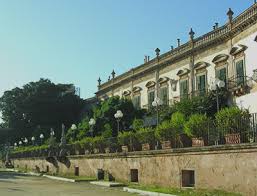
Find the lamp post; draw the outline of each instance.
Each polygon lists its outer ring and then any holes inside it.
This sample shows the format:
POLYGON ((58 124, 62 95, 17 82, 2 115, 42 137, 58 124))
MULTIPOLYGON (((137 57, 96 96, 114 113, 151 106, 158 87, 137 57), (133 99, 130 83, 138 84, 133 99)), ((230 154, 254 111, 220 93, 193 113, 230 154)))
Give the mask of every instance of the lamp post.
POLYGON ((162 104, 163 106, 163 103, 161 99, 157 97, 156 96, 153 102, 152 101, 152 105, 155 109, 156 107, 157 117, 157 127, 159 124, 159 108, 162 104))
POLYGON ((95 119, 91 118, 89 122, 90 130, 90 134, 92 138, 93 136, 93 130, 94 132, 93 128, 96 123, 95 119))
POLYGON ((25 145, 29 144, 28 143, 28 139, 26 137, 24 140, 25 145))
POLYGON ((42 133, 40 134, 41 146, 43 143, 44 135, 42 133))
POLYGON ((32 136, 31 140, 32 142, 33 147, 34 146, 35 138, 36 137, 32 136))
POLYGON ((50 130, 50 135, 52 138, 55 134, 54 130, 53 129, 52 127, 50 130))
POLYGON ((114 116, 117 121, 117 128, 119 134, 120 125, 119 124, 123 116, 123 114, 121 110, 118 110, 114 115, 114 116))
POLYGON ((75 132, 77 129, 77 128, 76 124, 72 124, 71 129, 73 132, 73 141, 75 141, 75 132))
POLYGON ((217 109, 217 113, 219 110, 219 97, 218 92, 219 94, 219 89, 225 87, 225 82, 217 78, 216 78, 212 85, 210 87, 212 91, 216 91, 216 97, 217 109))

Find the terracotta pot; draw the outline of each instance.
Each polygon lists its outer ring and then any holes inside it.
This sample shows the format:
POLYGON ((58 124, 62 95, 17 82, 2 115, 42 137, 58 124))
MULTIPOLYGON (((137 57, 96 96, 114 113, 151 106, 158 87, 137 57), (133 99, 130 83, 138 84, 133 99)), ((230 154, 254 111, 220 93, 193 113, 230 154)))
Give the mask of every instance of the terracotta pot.
POLYGON ((200 147, 204 146, 204 142, 203 138, 192 138, 192 147, 200 147))
POLYGON ((171 149, 171 142, 169 141, 161 141, 162 150, 163 149, 171 149))
POLYGON ((105 149, 105 153, 110 153, 110 148, 108 147, 106 148, 105 149))
POLYGON ((126 152, 125 153, 129 151, 128 148, 128 146, 124 145, 122 147, 122 152, 126 152))
POLYGON ((149 143, 144 143, 146 144, 142 144, 142 149, 143 151, 147 151, 150 150, 150 146, 149 143))
POLYGON ((234 133, 232 134, 226 134, 225 137, 226 144, 237 144, 241 143, 241 141, 240 134, 238 133, 234 133))

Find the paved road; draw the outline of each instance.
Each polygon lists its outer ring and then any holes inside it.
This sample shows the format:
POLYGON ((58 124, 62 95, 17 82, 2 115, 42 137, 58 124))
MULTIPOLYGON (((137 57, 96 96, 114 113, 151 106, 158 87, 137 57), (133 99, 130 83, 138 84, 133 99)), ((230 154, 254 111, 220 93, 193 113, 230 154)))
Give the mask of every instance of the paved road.
POLYGON ((36 177, 26 176, 18 174, 7 172, 0 172, 0 196, 83 196, 103 196, 101 195, 108 196, 132 196, 132 194, 126 193, 121 191, 121 189, 115 188, 105 188, 89 184, 85 182, 77 183, 73 183, 56 181, 48 179, 41 177, 36 177))

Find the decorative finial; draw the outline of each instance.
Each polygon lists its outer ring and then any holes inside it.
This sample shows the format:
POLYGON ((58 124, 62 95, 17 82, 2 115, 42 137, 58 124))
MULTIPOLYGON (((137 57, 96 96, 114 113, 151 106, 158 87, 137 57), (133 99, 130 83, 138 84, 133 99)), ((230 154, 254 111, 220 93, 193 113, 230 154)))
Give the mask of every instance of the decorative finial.
POLYGON ((114 77, 115 79, 115 74, 116 74, 114 70, 113 70, 111 74, 113 79, 114 77))
POLYGON ((227 13, 228 19, 229 17, 229 22, 231 22, 233 18, 234 13, 230 7, 227 13))
POLYGON ((180 39, 177 39, 177 42, 179 48, 180 46, 180 39))
POLYGON ((159 57, 160 53, 160 49, 158 48, 156 48, 155 51, 157 57, 159 57))
POLYGON ((171 46, 171 50, 175 49, 173 48, 175 47, 171 46))
POLYGON ((193 41, 195 33, 192 28, 191 28, 189 33, 191 41, 192 39, 193 41))
POLYGON ((109 82, 111 80, 111 76, 109 76, 108 79, 109 82))
POLYGON ((101 78, 99 76, 98 82, 98 86, 102 85, 101 84, 101 78))

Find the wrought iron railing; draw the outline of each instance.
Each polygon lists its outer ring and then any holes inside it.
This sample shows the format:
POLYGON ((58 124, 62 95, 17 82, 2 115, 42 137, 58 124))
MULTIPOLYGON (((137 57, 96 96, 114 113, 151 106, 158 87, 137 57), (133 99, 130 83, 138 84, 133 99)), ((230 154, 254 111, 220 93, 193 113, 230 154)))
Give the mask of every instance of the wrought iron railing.
MULTIPOLYGON (((175 148, 198 147, 207 146, 234 145, 257 143, 257 113, 249 115, 251 116, 249 117, 234 119, 231 127, 219 125, 213 120, 206 121, 205 130, 195 139, 188 136, 184 134, 176 134, 174 133, 173 137, 169 139, 170 148, 174 149, 175 148)), ((115 153, 124 151, 124 150, 117 137, 103 139, 96 144, 92 143, 82 143, 70 144, 66 146, 67 152, 67 156, 72 155, 98 154, 101 153, 115 153)), ((163 148, 162 141, 157 139, 153 131, 148 133, 150 134, 143 133, 145 135, 140 135, 141 133, 135 133, 131 135, 125 139, 123 145, 126 146, 128 151, 155 150, 160 150, 163 148), (147 141, 142 142, 139 138, 149 138, 148 140, 149 146, 146 145, 147 141)), ((14 153, 15 151, 11 154, 11 158, 44 157, 48 157, 50 149, 43 149, 41 150, 31 151, 14 153)), ((54 156, 58 157, 59 152, 61 148, 55 147, 57 148, 51 149, 54 156)))

